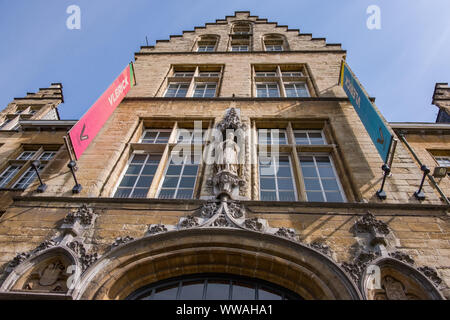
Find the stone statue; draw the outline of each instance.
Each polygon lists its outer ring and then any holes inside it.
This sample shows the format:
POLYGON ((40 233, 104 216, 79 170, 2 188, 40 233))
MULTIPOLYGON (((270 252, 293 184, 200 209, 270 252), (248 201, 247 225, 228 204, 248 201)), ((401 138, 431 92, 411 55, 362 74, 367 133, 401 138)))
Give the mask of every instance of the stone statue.
POLYGON ((239 160, 238 156, 240 151, 238 144, 234 140, 234 133, 230 131, 231 132, 227 132, 226 139, 225 141, 221 142, 218 146, 216 162, 218 170, 218 172, 227 171, 235 175, 239 175, 238 171, 239 167, 239 160))

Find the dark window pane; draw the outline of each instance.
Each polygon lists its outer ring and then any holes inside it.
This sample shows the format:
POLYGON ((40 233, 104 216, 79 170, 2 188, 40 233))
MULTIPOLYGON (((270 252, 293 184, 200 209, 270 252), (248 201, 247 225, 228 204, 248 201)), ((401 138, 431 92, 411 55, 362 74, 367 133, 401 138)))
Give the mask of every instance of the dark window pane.
POLYGON ((135 188, 131 196, 131 197, 136 198, 146 198, 148 192, 148 188, 135 188))
POLYGON ((164 199, 172 199, 175 193, 175 190, 173 189, 162 189, 159 194, 159 197, 157 198, 164 199))
POLYGON ((282 296, 277 293, 276 293, 272 291, 268 291, 270 290, 265 288, 264 289, 260 288, 258 291, 258 299, 261 300, 281 300, 282 298, 282 296))
POLYGON ((168 175, 178 175, 182 172, 181 171, 182 166, 178 165, 170 165, 166 173, 168 175))
POLYGON ((315 164, 314 163, 313 157, 306 156, 303 156, 299 157, 299 159, 302 165, 306 165, 310 166, 315 164))
POLYGON ((118 188, 114 196, 114 197, 121 198, 127 198, 130 194, 132 189, 130 188, 118 188))
POLYGON ((232 295, 232 300, 256 300, 256 295, 255 297, 256 291, 254 285, 245 283, 235 282, 233 280, 232 295))
POLYGON ((277 176, 282 177, 291 177, 291 172, 290 167, 279 167, 278 169, 277 176))
POLYGON ((191 189, 179 189, 176 196, 177 199, 192 199, 193 190, 191 189))
POLYGON ((343 199, 340 193, 338 192, 325 192, 327 199, 328 202, 343 202, 343 199))
POLYGON ((262 178, 260 180, 260 184, 261 184, 260 188, 264 190, 275 190, 276 188, 275 184, 275 180, 274 179, 262 178))
POLYGON ((178 177, 166 176, 163 183, 162 187, 165 188, 176 188, 176 187, 178 183, 179 178, 178 177))
POLYGON ((181 293, 179 297, 180 300, 201 300, 203 297, 204 285, 204 281, 198 281, 194 282, 187 282, 183 283, 183 285, 181 289, 181 293))
POLYGON ((195 176, 197 175, 197 171, 198 167, 197 165, 186 165, 184 168, 183 175, 190 175, 195 176))
POLYGON ((323 167, 319 166, 319 171, 320 175, 322 178, 329 177, 335 177, 333 170, 331 167, 323 167))
POLYGON ((155 293, 153 297, 154 300, 175 300, 177 295, 178 287, 178 283, 170 286, 166 286, 161 288, 155 289, 155 293))
POLYGON ((308 201, 313 202, 323 202, 324 200, 322 193, 323 192, 307 192, 307 195, 308 201))
POLYGON ((141 176, 138 181, 136 185, 136 187, 147 187, 147 189, 149 188, 153 179, 153 176, 141 176))
POLYGON ((289 156, 280 156, 279 159, 279 165, 282 166, 289 166, 290 163, 289 156))
POLYGON ((195 183, 195 177, 183 177, 180 182, 179 187, 182 188, 193 188, 195 183))
POLYGON ((129 165, 128 170, 127 168, 126 174, 137 174, 135 175, 139 174, 140 171, 142 167, 141 165, 129 165))
POLYGON ((134 186, 135 181, 136 183, 137 176, 129 176, 125 175, 122 180, 120 184, 120 186, 126 186, 130 187, 134 186))
POLYGON ((337 183, 336 180, 332 179, 334 180, 329 179, 325 179, 321 181, 324 188, 324 190, 329 191, 339 191, 339 188, 337 183))
POLYGON ((206 296, 206 300, 228 300, 229 298, 230 285, 230 281, 226 281, 213 280, 209 281, 208 280, 206 296))
POLYGON ((321 190, 321 188, 320 184, 319 179, 304 179, 305 186, 306 190, 310 191, 317 190, 317 191, 321 190))
POLYGON ((302 166, 302 172, 304 177, 317 177, 316 167, 306 167, 302 166))
POLYGON ((281 190, 292 190, 294 189, 292 180, 291 178, 285 179, 284 178, 282 179, 278 178, 278 189, 281 190))
POLYGON ((147 175, 152 175, 156 172, 157 168, 157 165, 146 165, 143 170, 142 173, 142 174, 147 175))
POLYGON ((275 192, 271 192, 263 191, 261 193, 261 200, 264 201, 275 201, 277 200, 275 192))
POLYGON ((143 154, 141 155, 134 155, 132 160, 131 163, 136 164, 140 163, 144 163, 147 156, 148 155, 143 154))
POLYGON ((160 158, 161 160, 161 155, 159 154, 155 154, 157 155, 150 155, 147 161, 147 164, 151 164, 149 163, 155 164, 159 164, 160 158))
POLYGON ((322 165, 328 163, 330 163, 330 161, 329 157, 325 156, 321 157, 323 156, 317 156, 315 157, 318 164, 318 165, 322 165))
POLYGON ((280 191, 279 194, 280 201, 296 201, 294 192, 286 192, 280 191))

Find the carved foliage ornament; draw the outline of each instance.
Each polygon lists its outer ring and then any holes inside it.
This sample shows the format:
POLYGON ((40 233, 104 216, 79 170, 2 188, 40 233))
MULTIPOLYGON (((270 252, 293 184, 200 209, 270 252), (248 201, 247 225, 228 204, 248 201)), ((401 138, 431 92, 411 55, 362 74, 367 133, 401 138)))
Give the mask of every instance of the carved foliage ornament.
POLYGON ((120 237, 116 238, 114 242, 112 243, 111 248, 114 248, 126 243, 134 240, 134 238, 129 236, 124 236, 126 237, 120 237))
POLYGON ((361 279, 362 275, 371 262, 376 259, 379 255, 377 253, 371 252, 363 252, 359 254, 359 255, 354 261, 353 263, 349 263, 345 262, 341 265, 344 270, 351 276, 355 283, 359 283, 361 279))
POLYGON ((63 223, 66 224, 74 224, 76 220, 79 220, 82 225, 87 225, 91 224, 93 217, 94 213, 92 208, 88 208, 86 204, 83 204, 82 206, 75 211, 70 213, 65 216, 63 223))
POLYGON ((79 259, 82 266, 82 271, 84 271, 98 259, 98 254, 96 253, 88 254, 87 251, 82 243, 78 241, 73 241, 67 244, 68 249, 69 248, 75 253, 79 259))
POLYGON ((379 220, 377 220, 373 214, 369 212, 356 222, 355 223, 357 230, 360 232, 376 233, 386 235, 390 233, 388 226, 383 222, 379 220))

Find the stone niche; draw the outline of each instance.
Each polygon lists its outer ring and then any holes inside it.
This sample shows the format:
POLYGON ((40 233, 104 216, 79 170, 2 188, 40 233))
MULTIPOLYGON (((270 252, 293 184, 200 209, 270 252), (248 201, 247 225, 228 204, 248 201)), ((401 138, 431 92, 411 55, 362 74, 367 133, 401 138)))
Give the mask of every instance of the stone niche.
POLYGON ((69 258, 62 255, 58 255, 44 260, 36 264, 23 274, 14 285, 11 291, 24 291, 28 292, 30 291, 44 293, 66 293, 68 290, 67 283, 71 274, 68 271, 68 267, 72 264, 69 258))
POLYGON ((427 281, 424 281, 416 271, 405 268, 401 268, 402 270, 394 265, 381 265, 380 268, 379 276, 374 274, 374 277, 366 278, 365 289, 365 294, 368 300, 429 300, 440 299, 439 294, 435 288, 427 281), (376 278, 379 279, 377 284, 376 278))

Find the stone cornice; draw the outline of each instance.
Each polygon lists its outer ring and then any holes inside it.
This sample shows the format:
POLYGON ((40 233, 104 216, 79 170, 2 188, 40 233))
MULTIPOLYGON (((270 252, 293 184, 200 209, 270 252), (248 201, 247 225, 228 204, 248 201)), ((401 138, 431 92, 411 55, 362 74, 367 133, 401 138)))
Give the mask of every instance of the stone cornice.
MULTIPOLYGON (((352 216, 366 214, 368 210, 373 212, 376 216, 441 216, 448 217, 449 205, 405 203, 401 204, 387 203, 334 203, 312 202, 292 202, 260 201, 246 200, 240 202, 248 208, 250 213, 265 214, 307 214, 348 215, 352 216), (299 212, 306 209, 308 212, 299 212)), ((55 197, 33 196, 14 196, 13 199, 15 203, 11 206, 20 206, 19 202, 43 203, 42 207, 50 207, 48 203, 73 203, 75 208, 83 203, 88 203, 92 204, 96 203, 105 207, 106 204, 110 204, 112 209, 119 205, 123 206, 119 209, 130 210, 141 210, 146 205, 151 205, 154 210, 166 210, 191 211, 200 207, 208 201, 197 199, 182 200, 172 199, 156 199, 152 198, 142 199, 111 198, 99 197, 95 198, 83 197, 55 197)), ((61 208, 67 208, 67 206, 62 205, 61 208)), ((39 207, 39 205, 33 205, 33 207, 39 207)))
MULTIPOLYGON (((221 54, 230 54, 234 55, 253 54, 266 54, 270 55, 281 54, 296 54, 300 53, 313 54, 327 53, 326 54, 332 53, 341 54, 345 54, 348 52, 345 50, 330 49, 322 50, 302 50, 280 51, 257 51, 241 52, 227 51, 205 52, 198 52, 188 51, 172 52, 174 51, 168 52, 136 52, 134 56, 147 55, 159 55, 163 54, 168 55, 174 54, 179 55, 186 55, 190 54, 197 55, 206 55, 210 54, 214 55, 221 54)), ((154 48, 154 46, 146 46, 140 48, 154 48)), ((329 44, 326 46, 334 46, 338 44, 329 44)))

